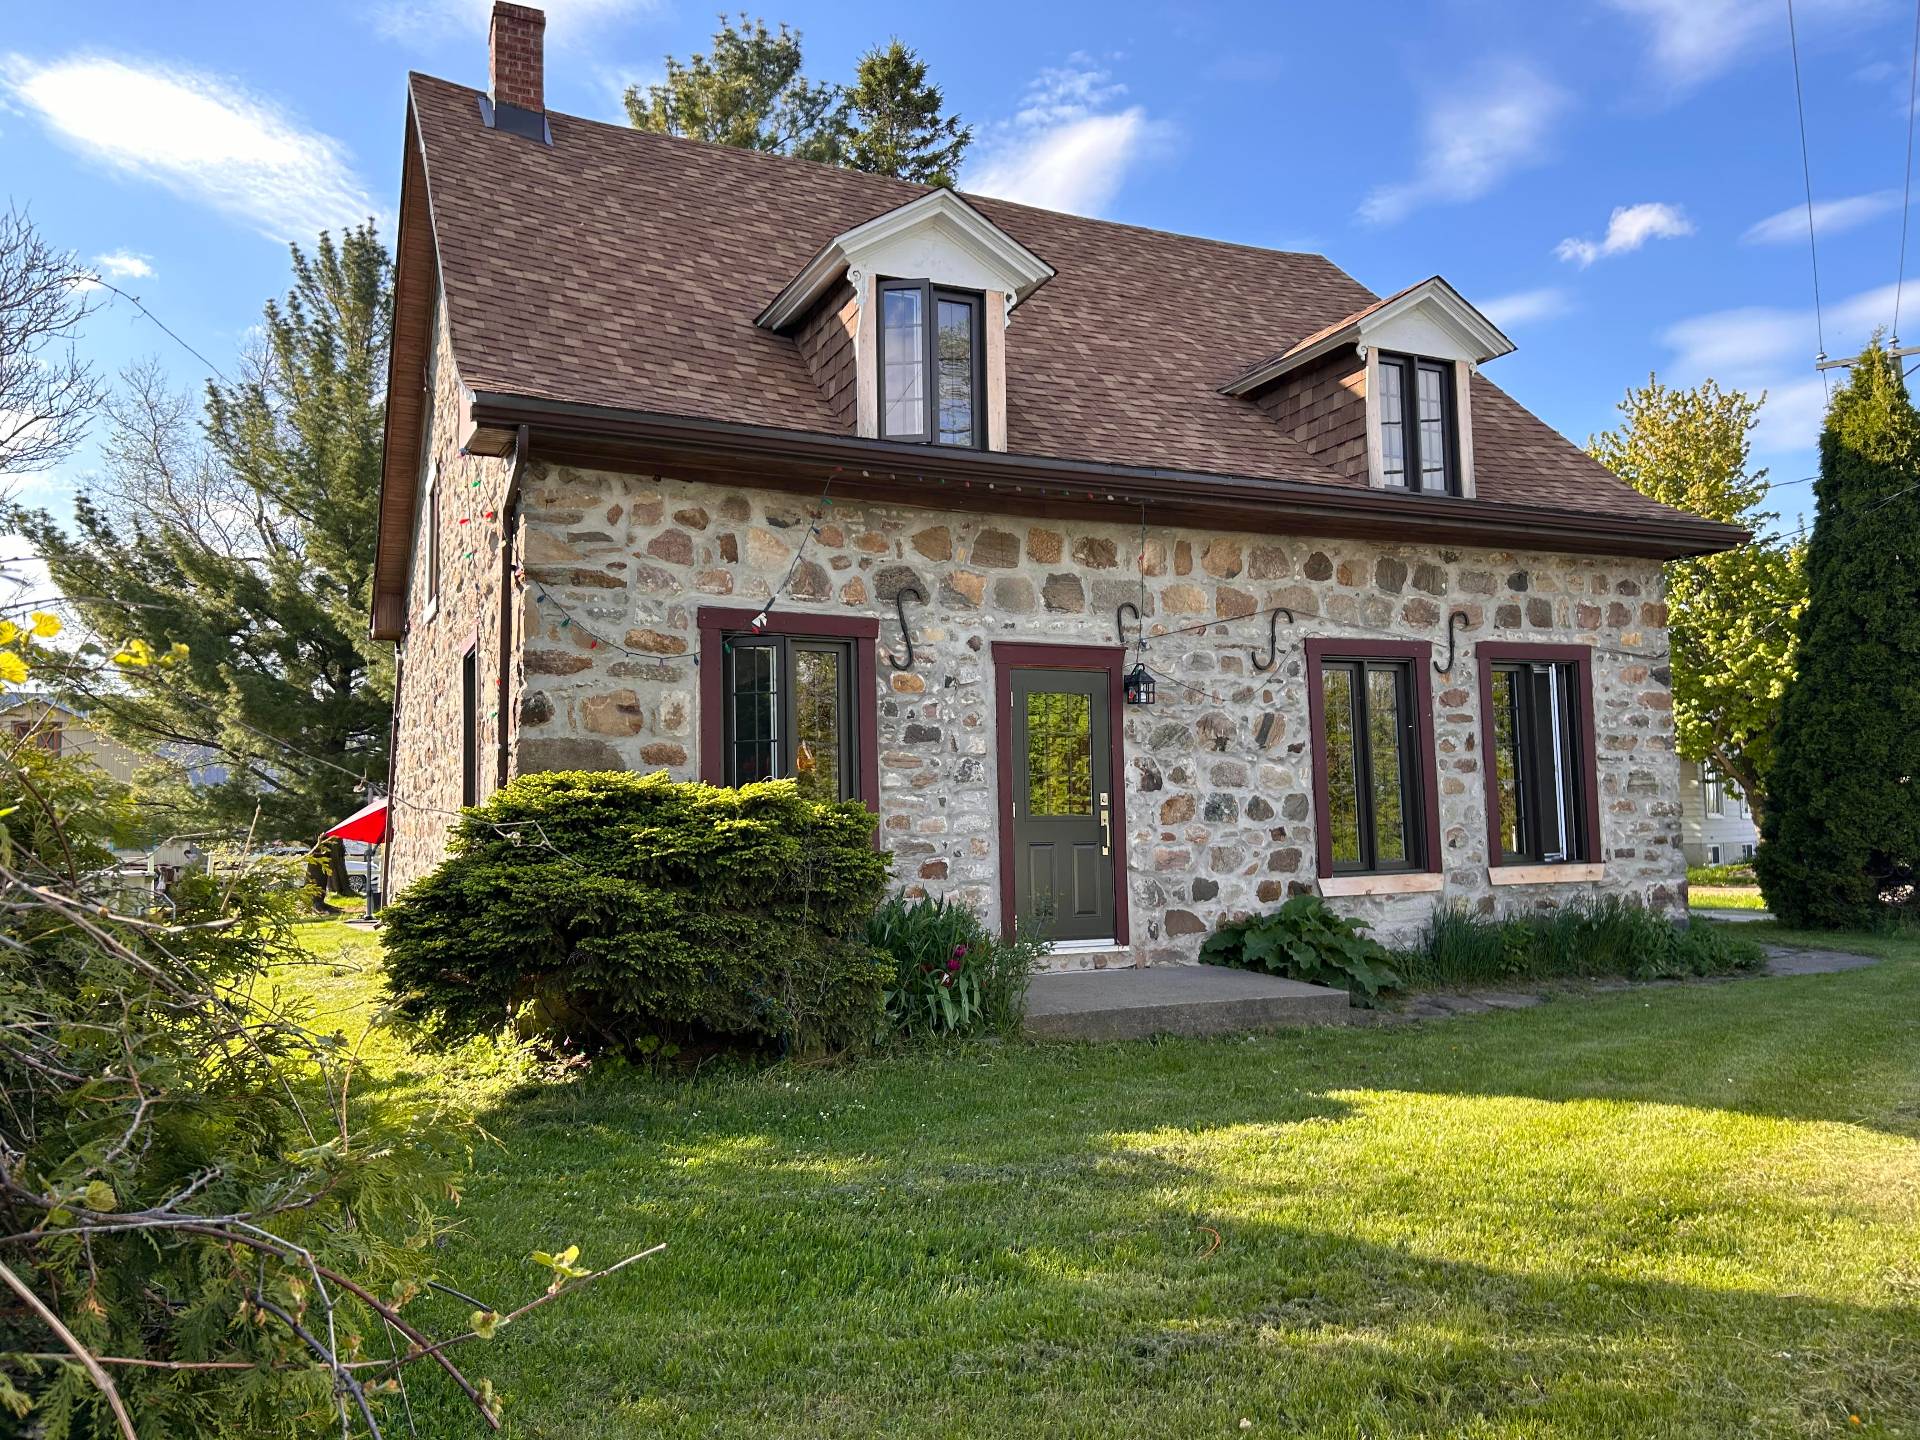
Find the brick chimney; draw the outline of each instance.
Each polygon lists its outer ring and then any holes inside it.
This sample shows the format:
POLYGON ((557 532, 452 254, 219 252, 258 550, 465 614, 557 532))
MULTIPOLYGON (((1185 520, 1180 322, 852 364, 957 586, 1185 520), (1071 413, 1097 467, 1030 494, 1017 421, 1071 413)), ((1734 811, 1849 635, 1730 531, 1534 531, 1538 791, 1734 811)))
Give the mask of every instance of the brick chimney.
POLYGON ((492 11, 489 33, 490 94, 496 109, 512 108, 535 115, 544 115, 543 54, 543 35, 546 19, 543 10, 503 0, 496 0, 492 11))

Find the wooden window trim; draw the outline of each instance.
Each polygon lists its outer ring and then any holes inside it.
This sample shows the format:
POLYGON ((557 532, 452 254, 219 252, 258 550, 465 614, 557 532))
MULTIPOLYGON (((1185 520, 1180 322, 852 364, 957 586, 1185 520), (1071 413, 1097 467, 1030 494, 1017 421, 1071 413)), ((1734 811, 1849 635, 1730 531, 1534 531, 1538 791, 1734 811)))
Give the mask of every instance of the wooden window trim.
POLYGON ((1305 640, 1316 850, 1316 875, 1323 880, 1335 876, 1332 851, 1322 672, 1326 660, 1383 660, 1408 662, 1413 672, 1416 743, 1416 755, 1420 768, 1415 784, 1415 797, 1423 808, 1418 832, 1423 847, 1418 864, 1389 871, 1341 871, 1342 878, 1358 874, 1441 874, 1438 796, 1430 642, 1352 641, 1331 638, 1305 640))
POLYGON ((986 326, 986 297, 984 293, 934 285, 930 280, 881 279, 877 284, 875 298, 876 436, 904 443, 919 443, 950 450, 986 448, 987 402, 985 342, 986 326), (915 434, 892 434, 886 428, 886 342, 885 297, 889 292, 919 292, 922 306, 923 427, 915 434), (938 439, 937 404, 938 305, 943 300, 971 307, 973 411, 972 439, 966 445, 948 444, 938 439))
POLYGON ((1480 739, 1489 867, 1536 864, 1525 856, 1507 861, 1502 843, 1497 766, 1494 753, 1493 674, 1496 666, 1503 663, 1555 663, 1575 666, 1574 694, 1579 703, 1578 740, 1585 823, 1585 854, 1569 859, 1568 864, 1597 863, 1602 853, 1591 647, 1580 645, 1482 641, 1475 648, 1480 707, 1480 739))
MULTIPOLYGON (((1104 671, 1108 675, 1109 757, 1112 810, 1115 945, 1121 948, 1130 945, 1126 807, 1127 788, 1124 755, 1125 695, 1124 686, 1125 648, 1118 646, 991 641, 996 727, 1011 727, 1013 671, 1032 668, 1104 671)), ((1000 902, 1003 934, 1011 940, 1014 930, 1017 856, 1013 838, 1013 766, 1010 758, 1011 728, 996 732, 1000 902)))
POLYGON ((1402 352, 1382 352, 1377 358, 1379 370, 1393 365, 1401 371, 1401 426, 1403 438, 1403 480, 1397 483, 1387 481, 1384 470, 1384 427, 1381 440, 1382 488, 1403 489, 1411 493, 1459 496, 1463 493, 1460 450, 1460 411, 1455 363, 1402 352), (1437 490, 1422 485, 1423 470, 1419 431, 1418 377, 1423 368, 1436 372, 1442 381, 1442 421, 1445 446, 1443 484, 1437 490))
MULTIPOLYGON (((880 798, 877 725, 879 694, 877 667, 878 618, 776 612, 770 614, 760 633, 805 639, 852 641, 853 671, 849 682, 853 708, 856 796, 877 815, 880 798)), ((699 636, 698 664, 700 779, 716 786, 726 786, 724 640, 730 632, 749 632, 760 611, 743 607, 701 606, 696 617, 699 636)))

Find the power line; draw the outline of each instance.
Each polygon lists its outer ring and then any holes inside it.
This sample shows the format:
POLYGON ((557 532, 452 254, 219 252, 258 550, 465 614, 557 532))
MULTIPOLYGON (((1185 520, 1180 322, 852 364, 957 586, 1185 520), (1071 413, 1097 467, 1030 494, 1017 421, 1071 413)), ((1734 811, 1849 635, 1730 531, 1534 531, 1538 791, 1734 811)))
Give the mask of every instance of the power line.
POLYGON ((1893 346, 1899 348, 1899 322, 1904 280, 1905 259, 1908 231, 1916 100, 1916 95, 1920 95, 1920 0, 1916 0, 1914 42, 1910 71, 1909 110, 1905 168, 1903 172, 1903 193, 1900 255, 1896 278, 1896 292, 1892 332, 1893 346))
MULTIPOLYGON (((1792 0, 1786 0, 1793 68, 1795 93, 1806 200, 1809 242, 1819 361, 1825 362, 1824 331, 1818 272, 1817 247, 1815 240, 1814 210, 1800 65, 1797 46, 1797 37, 1792 0)), ((1831 399, 1830 384, 1823 374, 1823 386, 1831 399)))
POLYGON ((93 283, 132 304, 141 314, 195 358, 208 367, 224 383, 230 383, 222 370, 166 324, 138 297, 95 275, 88 277, 93 283))

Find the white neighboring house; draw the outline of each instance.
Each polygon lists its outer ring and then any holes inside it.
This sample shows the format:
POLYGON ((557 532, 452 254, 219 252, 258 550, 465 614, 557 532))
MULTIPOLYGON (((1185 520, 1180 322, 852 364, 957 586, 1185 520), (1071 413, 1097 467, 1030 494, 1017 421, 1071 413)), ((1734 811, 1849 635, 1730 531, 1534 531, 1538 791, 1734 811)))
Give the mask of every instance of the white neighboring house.
POLYGON ((1722 778, 1708 764, 1682 761, 1680 792, 1683 846, 1688 865, 1718 865, 1753 858, 1759 833, 1746 798, 1731 781, 1722 778))

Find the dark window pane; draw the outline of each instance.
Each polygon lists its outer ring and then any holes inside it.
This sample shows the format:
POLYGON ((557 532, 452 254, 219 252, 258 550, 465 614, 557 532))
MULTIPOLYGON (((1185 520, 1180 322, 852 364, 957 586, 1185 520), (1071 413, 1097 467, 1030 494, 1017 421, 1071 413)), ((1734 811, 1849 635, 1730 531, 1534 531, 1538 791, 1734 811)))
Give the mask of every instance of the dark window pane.
POLYGON ((916 289, 882 291, 882 430, 885 435, 924 436, 926 429, 924 368, 923 295, 916 289))
POLYGON ((746 784, 775 777, 777 773, 777 652, 771 644, 747 644, 729 641, 732 739, 730 784, 746 784))
POLYGON ((795 705, 795 736, 794 775, 800 793, 815 800, 834 800, 844 798, 841 769, 843 709, 841 653, 836 650, 794 648, 792 656, 795 705))
POLYGON ((1035 816, 1092 815, 1091 697, 1083 692, 1031 692, 1027 697, 1028 813, 1035 816))
POLYGON ((937 303, 937 346, 938 392, 936 441, 943 444, 968 445, 975 444, 975 400, 974 305, 965 302, 942 299, 937 303))
POLYGON ((1404 368, 1400 362, 1382 361, 1379 366, 1381 393, 1379 399, 1383 476, 1388 484, 1406 485, 1406 440, 1404 420, 1404 368))
POLYGON ((1372 667, 1367 670, 1367 709, 1375 867, 1404 864, 1409 858, 1405 821, 1406 809, 1403 793, 1402 718, 1404 698, 1405 672, 1401 667, 1372 667))
POLYGON ((1328 817, 1332 858, 1336 865, 1357 865, 1361 863, 1359 792, 1354 720, 1355 694, 1353 666, 1328 665, 1322 670, 1324 742, 1328 771, 1328 817))
POLYGON ((1447 488, 1446 462, 1447 450, 1446 433, 1445 376, 1437 366, 1422 365, 1417 368, 1417 387, 1421 489, 1443 491, 1447 488))

